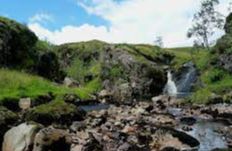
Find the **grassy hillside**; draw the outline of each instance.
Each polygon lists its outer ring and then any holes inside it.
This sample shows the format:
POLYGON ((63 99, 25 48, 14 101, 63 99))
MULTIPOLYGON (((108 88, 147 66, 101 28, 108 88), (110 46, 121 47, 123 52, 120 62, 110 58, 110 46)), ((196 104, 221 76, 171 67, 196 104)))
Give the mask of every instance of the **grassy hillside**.
POLYGON ((57 96, 63 95, 66 93, 73 93, 78 95, 82 98, 85 99, 90 97, 89 94, 94 92, 96 84, 94 82, 92 85, 90 84, 85 87, 77 88, 68 88, 64 86, 53 83, 43 78, 25 73, 17 71, 14 71, 6 69, 0 69, 0 88, 1 86, 0 93, 0 100, 2 100, 5 98, 12 98, 29 97, 34 98, 40 95, 44 95, 50 92, 57 96))

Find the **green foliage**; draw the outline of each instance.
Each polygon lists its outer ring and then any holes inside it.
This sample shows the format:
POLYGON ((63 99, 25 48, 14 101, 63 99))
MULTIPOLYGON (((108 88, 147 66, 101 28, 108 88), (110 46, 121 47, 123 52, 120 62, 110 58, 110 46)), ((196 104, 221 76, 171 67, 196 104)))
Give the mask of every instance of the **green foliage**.
POLYGON ((189 99, 190 99, 190 102, 194 103, 203 104, 207 103, 209 100, 212 93, 211 90, 210 90, 206 88, 203 88, 199 89, 191 95, 189 99))
POLYGON ((81 99, 86 99, 91 98, 91 94, 95 94, 100 91, 102 87, 101 82, 98 78, 95 79, 89 82, 84 86, 79 88, 76 90, 78 94, 81 99))
POLYGON ((16 67, 20 68, 24 67, 25 68, 29 68, 34 65, 36 57, 35 58, 36 53, 33 48, 36 42, 37 42, 37 38, 34 33, 30 31, 27 27, 16 22, 12 20, 2 17, 0 17, 0 25, 1 23, 0 30, 0 66, 16 67))
POLYGON ((50 43, 46 41, 39 40, 36 42, 35 49, 38 53, 42 53, 54 51, 55 46, 50 43))
POLYGON ((58 58, 54 52, 46 52, 40 56, 37 65, 37 69, 36 69, 38 74, 53 81, 57 81, 58 82, 63 80, 65 76, 65 74, 62 70, 61 72, 59 61, 58 58))
POLYGON ((193 20, 193 24, 191 28, 189 30, 187 34, 188 38, 196 37, 194 42, 196 46, 197 45, 205 47, 209 50, 210 50, 210 42, 209 40, 211 36, 215 33, 215 29, 219 29, 223 27, 223 15, 216 11, 215 7, 219 4, 219 0, 203 0, 201 3, 201 7, 199 11, 196 13, 195 14, 193 20))
POLYGON ((192 47, 182 47, 180 48, 170 48, 164 49, 168 52, 174 54, 175 57, 172 62, 172 66, 173 66, 178 69, 182 65, 187 62, 191 61, 196 64, 196 65, 199 70, 203 70, 208 64, 211 56, 210 57, 210 52, 209 52, 204 49, 196 50, 192 47))
POLYGON ((216 53, 223 54, 223 53, 230 54, 232 53, 232 35, 227 34, 223 36, 223 37, 218 40, 216 46, 215 45, 214 50, 216 53))

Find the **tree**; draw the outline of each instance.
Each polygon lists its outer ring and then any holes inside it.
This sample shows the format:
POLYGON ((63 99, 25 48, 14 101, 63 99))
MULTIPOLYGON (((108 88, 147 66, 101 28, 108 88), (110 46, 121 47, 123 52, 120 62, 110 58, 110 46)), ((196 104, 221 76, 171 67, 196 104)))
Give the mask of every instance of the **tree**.
POLYGON ((216 29, 220 29, 223 28, 224 23, 224 19, 223 15, 216 11, 215 6, 219 4, 219 0, 204 0, 203 2, 202 0, 200 11, 195 14, 193 19, 193 23, 192 27, 188 30, 187 37, 190 38, 196 37, 195 38, 195 44, 200 45, 207 48, 209 51, 210 47, 210 40, 211 36, 213 36, 216 30, 216 29))
POLYGON ((163 43, 163 38, 161 36, 157 36, 154 42, 156 46, 158 46, 162 48, 164 44, 163 43))

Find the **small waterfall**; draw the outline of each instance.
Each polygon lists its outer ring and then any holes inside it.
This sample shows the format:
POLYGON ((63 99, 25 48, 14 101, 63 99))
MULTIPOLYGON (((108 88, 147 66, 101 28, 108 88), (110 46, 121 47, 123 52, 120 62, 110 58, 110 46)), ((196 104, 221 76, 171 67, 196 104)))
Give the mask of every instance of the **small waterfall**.
POLYGON ((175 83, 172 78, 172 75, 170 71, 168 71, 167 76, 168 80, 163 92, 165 93, 163 94, 166 94, 170 96, 176 96, 177 94, 177 88, 175 83))
POLYGON ((180 69, 181 73, 181 75, 180 73, 177 77, 176 75, 176 79, 175 79, 178 90, 178 92, 185 93, 190 93, 194 84, 197 80, 197 71, 192 62, 187 62, 189 63, 184 64, 181 70, 180 69))

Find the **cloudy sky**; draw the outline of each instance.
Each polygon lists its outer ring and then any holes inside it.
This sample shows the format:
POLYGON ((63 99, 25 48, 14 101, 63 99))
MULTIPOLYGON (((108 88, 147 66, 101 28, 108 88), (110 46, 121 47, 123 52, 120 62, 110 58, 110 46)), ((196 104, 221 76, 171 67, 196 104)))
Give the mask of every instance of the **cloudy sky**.
MULTIPOLYGON (((60 44, 68 42, 72 42, 85 41, 95 39, 116 43, 148 43, 152 44, 156 36, 162 36, 165 47, 175 47, 191 45, 192 42, 186 38, 186 33, 191 24, 191 22, 193 15, 199 8, 201 0, 25 0, 21 1, 17 0, 2 0, 0 7, 0 15, 14 19, 22 23, 27 24, 29 28, 35 32, 41 39, 49 41, 55 44, 60 44)), ((216 8, 223 14, 228 14, 228 8, 230 0, 221 0, 221 4, 216 8)), ((220 36, 219 32, 216 36, 220 36)))

